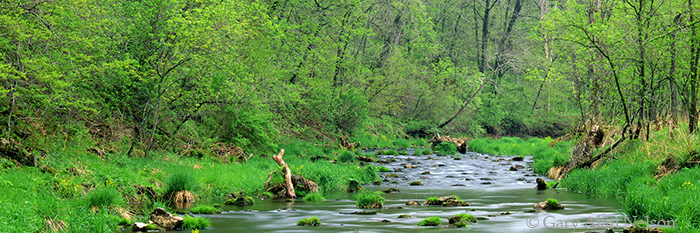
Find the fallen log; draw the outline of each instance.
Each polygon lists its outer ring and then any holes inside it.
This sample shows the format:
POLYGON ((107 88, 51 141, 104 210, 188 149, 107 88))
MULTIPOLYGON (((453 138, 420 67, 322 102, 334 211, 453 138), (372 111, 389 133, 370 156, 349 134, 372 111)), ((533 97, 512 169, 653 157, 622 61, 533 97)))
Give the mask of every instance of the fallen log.
POLYGON ((287 198, 296 198, 296 195, 294 189, 294 185, 293 185, 291 172, 289 166, 283 161, 282 157, 284 153, 284 149, 281 149, 279 155, 275 156, 273 156, 273 158, 278 164, 278 165, 282 167, 284 176, 285 184, 286 188, 287 198))

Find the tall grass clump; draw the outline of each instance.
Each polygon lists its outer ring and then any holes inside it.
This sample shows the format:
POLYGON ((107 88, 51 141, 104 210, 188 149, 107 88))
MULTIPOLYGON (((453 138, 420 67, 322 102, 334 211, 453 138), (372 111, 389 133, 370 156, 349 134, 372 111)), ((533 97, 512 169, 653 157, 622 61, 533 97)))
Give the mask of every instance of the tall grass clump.
POLYGON ((117 189, 113 187, 109 186, 104 186, 94 190, 88 194, 87 199, 89 206, 98 207, 106 207, 115 205, 121 201, 121 196, 117 189))
POLYGON ((346 163, 354 161, 356 157, 354 153, 350 151, 346 150, 342 150, 338 156, 338 161, 343 162, 341 163, 346 163))
POLYGON ((308 202, 322 202, 326 199, 325 198, 321 192, 314 192, 307 194, 303 199, 308 202))
POLYGON ((189 210, 194 214, 214 214, 218 211, 217 210, 214 206, 202 205, 198 205, 194 207, 189 210))
POLYGON ((190 230, 199 229, 204 229, 212 226, 210 220, 206 218, 198 217, 194 217, 187 215, 184 218, 183 222, 182 220, 182 228, 185 229, 192 229, 190 230))
POLYGON ((193 191, 197 185, 196 181, 193 175, 188 171, 180 171, 175 173, 168 179, 166 183, 168 187, 166 192, 166 196, 169 196, 175 193, 182 191, 193 191))
POLYGON ((379 191, 375 192, 371 192, 367 190, 365 190, 355 194, 354 196, 357 202, 357 204, 356 204, 358 208, 382 208, 385 199, 380 195, 383 193, 379 191))
POLYGON ((455 143, 447 142, 443 142, 437 145, 433 148, 435 152, 440 154, 441 155, 455 155, 457 152, 457 147, 453 144, 455 143))

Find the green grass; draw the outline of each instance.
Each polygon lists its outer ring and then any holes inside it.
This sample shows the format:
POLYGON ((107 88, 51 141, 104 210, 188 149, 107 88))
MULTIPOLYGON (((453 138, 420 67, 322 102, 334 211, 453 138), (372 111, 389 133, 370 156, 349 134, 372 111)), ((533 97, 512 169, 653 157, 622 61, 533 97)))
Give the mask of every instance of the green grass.
POLYGON ((116 188, 109 186, 104 186, 94 190, 88 194, 87 199, 89 206, 98 207, 108 207, 116 204, 121 202, 121 198, 120 194, 116 188))
POLYGON ((344 163, 352 162, 355 160, 356 156, 353 152, 346 150, 342 150, 339 155, 338 157, 338 161, 344 163))
POLYGON ((443 142, 439 144, 434 146, 434 151, 440 155, 455 155, 457 152, 457 147, 453 144, 455 143, 447 142, 443 142))
POLYGON ((321 192, 314 192, 307 194, 303 199, 308 202, 322 202, 326 199, 325 198, 321 192))
POLYGON ((430 203, 432 205, 438 205, 439 203, 439 198, 437 197, 430 197, 428 198, 427 199, 428 203, 430 203))
POLYGON ((382 208, 385 200, 381 195, 383 193, 379 191, 375 192, 371 192, 367 190, 365 190, 355 194, 354 197, 355 198, 357 202, 356 206, 359 208, 382 208))
POLYGON ((441 217, 429 217, 422 220, 418 223, 418 226, 438 226, 440 225, 442 221, 440 218, 441 217))
POLYGON ((217 210, 214 206, 202 205, 198 205, 194 207, 189 210, 194 214, 214 214, 218 211, 217 210))
POLYGON ((167 181, 168 190, 166 192, 166 196, 176 193, 180 191, 194 191, 197 184, 193 175, 188 171, 179 171, 170 176, 170 177, 167 181))
POLYGON ((313 217, 302 219, 297 222, 297 226, 320 226, 321 224, 320 219, 317 217, 315 216, 313 217))
POLYGON ((212 226, 210 220, 206 218, 198 217, 194 217, 187 215, 186 215, 182 223, 182 228, 185 229, 193 229, 191 230, 198 229, 204 229, 212 226))
POLYGON ((390 169, 383 166, 379 166, 378 168, 379 172, 391 172, 394 171, 390 169))
POLYGON ((568 161, 572 145, 570 141, 560 142, 551 147, 549 145, 553 140, 550 138, 531 138, 527 140, 515 137, 504 137, 497 140, 484 138, 477 138, 468 142, 468 146, 469 150, 480 153, 485 153, 499 155, 517 156, 532 155, 535 160, 533 164, 534 171, 539 174, 547 174, 552 167, 565 165, 568 161))

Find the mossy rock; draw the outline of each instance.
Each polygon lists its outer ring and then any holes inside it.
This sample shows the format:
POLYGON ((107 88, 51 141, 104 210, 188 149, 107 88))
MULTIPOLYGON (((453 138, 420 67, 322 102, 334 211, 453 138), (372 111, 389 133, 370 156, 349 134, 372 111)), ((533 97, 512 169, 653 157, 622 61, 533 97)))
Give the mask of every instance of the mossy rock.
POLYGON ((231 205, 244 206, 254 205, 254 199, 250 197, 243 197, 239 198, 233 199, 229 199, 223 204, 227 205, 231 205))
POLYGON ((320 226, 321 224, 320 219, 317 217, 309 217, 311 218, 302 219, 297 222, 297 226, 320 226))
POLYGON ((399 218, 412 218, 410 215, 406 214, 402 214, 397 217, 399 218))
POLYGON ((422 183, 422 181, 411 181, 409 184, 409 185, 414 186, 420 186, 424 185, 422 183))

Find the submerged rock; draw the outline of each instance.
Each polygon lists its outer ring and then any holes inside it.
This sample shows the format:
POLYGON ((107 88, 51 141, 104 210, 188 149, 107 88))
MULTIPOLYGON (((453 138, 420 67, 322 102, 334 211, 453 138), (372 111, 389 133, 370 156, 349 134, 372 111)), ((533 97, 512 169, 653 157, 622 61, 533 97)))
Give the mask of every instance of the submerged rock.
POLYGON ((515 166, 511 166, 509 170, 510 171, 518 171, 518 168, 515 166))
POLYGON ((429 171, 424 171, 426 172, 422 172, 421 175, 425 175, 430 174, 432 173, 429 171))
POLYGON ((442 196, 444 197, 440 197, 436 200, 430 200, 430 199, 425 201, 424 204, 429 205, 440 205, 444 207, 468 206, 470 205, 467 202, 460 200, 455 196, 442 196))
POLYGON ((558 203, 554 203, 549 201, 546 201, 538 203, 533 207, 536 210, 557 210, 564 209, 564 206, 558 203))
POLYGON ((397 217, 399 218, 412 218, 410 215, 406 214, 402 214, 397 217))
POLYGON ((393 188, 389 188, 382 191, 382 192, 387 193, 398 193, 399 191, 398 189, 391 187, 393 188))
POLYGON ((409 201, 405 204, 408 205, 420 205, 420 203, 412 200, 410 201, 409 201))

